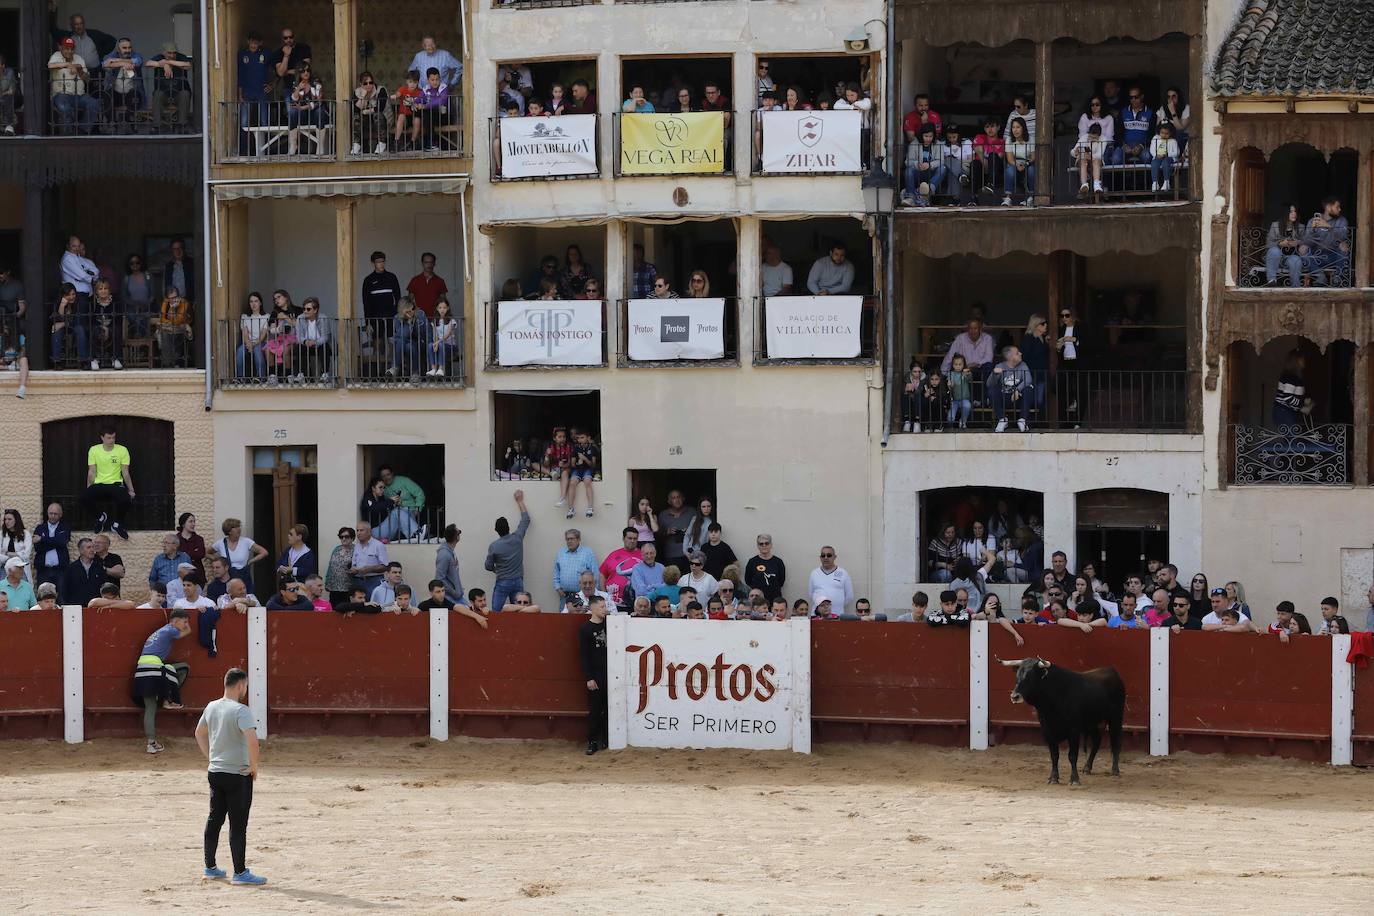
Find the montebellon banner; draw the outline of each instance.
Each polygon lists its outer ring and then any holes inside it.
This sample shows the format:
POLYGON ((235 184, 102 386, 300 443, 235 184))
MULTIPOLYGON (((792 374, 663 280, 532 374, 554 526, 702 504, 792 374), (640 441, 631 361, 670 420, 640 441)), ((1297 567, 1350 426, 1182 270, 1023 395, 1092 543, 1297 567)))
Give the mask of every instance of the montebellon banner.
POLYGON ((724 355, 724 299, 695 298, 691 299, 637 299, 628 301, 628 357, 633 361, 721 359, 724 355))
POLYGON ((612 613, 607 622, 609 734, 611 747, 703 748, 720 747, 811 752, 811 624, 805 617, 782 621, 700 621, 641 618, 612 613))
POLYGON ((861 112, 854 110, 830 110, 826 111, 761 111, 763 144, 761 168, 763 172, 802 172, 825 173, 861 171, 861 112))
POLYGON ((621 129, 620 172, 624 175, 651 175, 705 173, 723 174, 725 167, 724 112, 696 112, 657 114, 626 113, 620 116, 621 129))
POLYGON ((517 300, 498 302, 497 364, 503 366, 542 365, 598 365, 602 364, 602 301, 517 300))
POLYGON ((574 114, 551 118, 506 118, 498 120, 501 174, 504 178, 540 177, 594 174, 598 172, 596 157, 596 115, 578 115, 574 114))
POLYGON ((766 344, 768 358, 857 358, 860 354, 860 327, 863 296, 832 295, 828 296, 788 296, 770 297, 765 300, 766 344))

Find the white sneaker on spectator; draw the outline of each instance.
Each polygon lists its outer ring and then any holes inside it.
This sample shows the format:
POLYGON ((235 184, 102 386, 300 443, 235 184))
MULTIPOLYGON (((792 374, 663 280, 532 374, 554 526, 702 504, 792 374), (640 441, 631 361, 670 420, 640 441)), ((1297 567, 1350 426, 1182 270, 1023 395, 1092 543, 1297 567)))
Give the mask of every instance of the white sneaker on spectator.
POLYGON ((900 200, 901 206, 910 208, 916 206, 914 196, 905 191, 901 192, 900 200))
POLYGON ((93 372, 99 370, 100 366, 98 361, 93 359, 90 363, 90 368, 93 372))
POLYGON ((394 378, 397 374, 397 371, 395 367, 389 367, 385 370, 387 375, 394 378))
POLYGON ((1171 183, 1169 180, 1165 180, 1159 189, 1166 192, 1171 190, 1171 183))
POLYGON ((995 432, 1000 433, 1005 431, 1007 427, 1007 418, 1003 418, 998 420, 995 428, 995 432))
POLYGON ((566 519, 573 519, 575 516, 575 507, 570 506, 567 510, 565 516, 566 519))
POLYGON ((561 498, 555 503, 555 507, 564 507, 566 504, 566 500, 561 498))
POLYGON ((273 374, 268 377, 267 384, 270 386, 277 386, 279 383, 279 379, 277 375, 273 374))
POLYGON ((912 431, 918 433, 922 431, 921 422, 917 421, 912 424, 912 431))
POLYGON ((320 375, 320 381, 327 384, 331 381, 330 373, 325 372, 320 375))
POLYGON ((1089 184, 1085 182, 1080 185, 1078 193, 1079 197, 1086 197, 1090 190, 1089 184))
POLYGON ((1010 196, 1004 196, 1001 206, 1012 206, 1012 201, 1010 196))
POLYGON ((902 432, 907 433, 912 432, 912 425, 911 421, 905 421, 902 426, 902 432))
POLYGON ((1100 181, 1093 181, 1093 191, 1096 193, 1104 193, 1104 187, 1100 181))
POLYGON ((1161 189, 1158 181, 1152 181, 1151 188, 1151 192, 1157 192, 1161 189))
POLYGON ((1017 423, 1018 430, 1021 432, 1027 432, 1027 424, 1024 418, 1018 418, 1017 423))
POLYGON ((387 152, 387 147, 385 141, 379 141, 374 150, 374 154, 380 155, 387 152))
POLYGON ((17 388, 16 393, 16 397, 20 399, 25 399, 27 391, 26 386, 22 385, 17 388))
POLYGON ((967 420, 960 420, 957 427, 961 430, 967 429, 967 420))
POLYGON ((4 133, 8 135, 15 135, 15 129, 13 125, 6 125, 4 129, 4 133))
POLYGON ((355 141, 352 145, 351 150, 351 155, 357 155, 361 153, 361 144, 355 141))
POLYGON ((112 364, 112 368, 116 370, 123 370, 124 366, 119 359, 115 359, 112 364))

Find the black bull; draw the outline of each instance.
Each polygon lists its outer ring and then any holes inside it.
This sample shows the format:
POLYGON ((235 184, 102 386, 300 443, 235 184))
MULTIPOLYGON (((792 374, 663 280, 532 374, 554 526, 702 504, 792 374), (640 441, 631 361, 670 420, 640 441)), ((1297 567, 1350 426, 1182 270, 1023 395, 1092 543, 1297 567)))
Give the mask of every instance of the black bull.
POLYGON ((1080 785, 1078 762, 1080 743, 1087 747, 1089 738, 1091 742, 1084 771, 1090 774, 1101 742, 1100 724, 1105 721, 1109 727, 1112 756, 1111 775, 1118 776, 1126 690, 1119 673, 1112 667, 1099 668, 1080 673, 1056 666, 1040 657, 1020 660, 998 660, 1002 665, 1016 668, 1016 684, 1011 694, 1011 702, 1025 702, 1035 707, 1051 759, 1050 784, 1059 784, 1059 743, 1067 740, 1072 785, 1080 785))

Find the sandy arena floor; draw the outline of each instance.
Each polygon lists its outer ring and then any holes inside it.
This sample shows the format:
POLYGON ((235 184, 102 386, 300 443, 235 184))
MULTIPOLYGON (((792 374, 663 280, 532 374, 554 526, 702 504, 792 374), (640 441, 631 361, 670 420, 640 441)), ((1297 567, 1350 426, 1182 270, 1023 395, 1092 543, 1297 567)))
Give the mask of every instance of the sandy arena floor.
MULTIPOLYGON (((0 743, 0 910, 9 913, 129 913, 176 908, 186 913, 513 912, 890 913, 927 912, 1369 912, 1374 895, 1374 773, 1282 761, 1181 755, 1161 761, 1127 754, 1121 780, 1089 776, 1083 789, 1047 785, 1044 749, 1015 746, 979 753, 900 745, 821 746, 811 758, 780 753, 631 751, 586 758, 574 744, 456 740, 447 744, 398 740, 274 739, 266 749, 249 831, 249 865, 272 882, 261 891, 200 881, 200 837, 207 804, 202 762, 190 740, 175 741, 162 758, 148 759, 139 741, 95 741, 76 748, 53 742, 0 743)), ((226 829, 219 863, 229 864, 226 829)))

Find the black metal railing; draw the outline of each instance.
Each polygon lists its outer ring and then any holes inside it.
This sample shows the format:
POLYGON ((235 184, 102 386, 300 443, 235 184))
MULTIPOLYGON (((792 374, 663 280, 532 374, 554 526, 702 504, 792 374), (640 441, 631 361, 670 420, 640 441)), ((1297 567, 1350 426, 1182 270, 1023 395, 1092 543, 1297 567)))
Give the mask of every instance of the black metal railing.
MULTIPOLYGON (((122 523, 128 531, 168 531, 175 527, 177 512, 176 498, 174 494, 152 492, 136 489, 137 494, 123 514, 122 523)), ((89 508, 81 503, 82 494, 50 493, 45 491, 42 501, 43 507, 56 502, 63 508, 63 521, 71 525, 74 532, 88 532, 93 530, 101 510, 96 507, 89 508)), ((79 535, 72 539, 73 556, 79 535)))
MULTIPOLYGON (((486 306, 489 332, 487 339, 487 350, 484 368, 488 370, 520 370, 548 368, 603 368, 608 365, 607 302, 600 299, 600 357, 597 363, 570 363, 560 360, 551 346, 547 352, 547 358, 538 361, 516 364, 509 361, 502 363, 500 350, 501 332, 499 301, 489 301, 486 306)), ((559 331, 557 318, 547 314, 539 317, 536 323, 545 326, 538 331, 543 334, 550 329, 559 331)), ((537 308, 541 300, 522 300, 532 309, 537 308)), ((546 303, 551 307, 557 307, 559 299, 546 303)))
MULTIPOLYGON (((769 303, 776 300, 781 304, 798 297, 780 296, 776 297, 754 297, 754 326, 753 365, 773 365, 870 364, 875 361, 876 351, 875 346, 879 299, 875 296, 864 296, 860 311, 858 332, 859 354, 852 357, 826 356, 787 356, 769 352, 768 339, 769 322, 768 317, 769 303)), ((830 339, 838 329, 822 327, 814 337, 818 342, 830 339)), ((804 292, 798 295, 803 297, 810 294, 804 292)))
MULTIPOLYGON (((527 440, 528 448, 524 453, 515 453, 511 447, 507 447, 505 452, 496 454, 496 464, 491 473, 491 480, 515 480, 560 481, 563 472, 558 469, 546 452, 549 443, 537 438, 527 440)), ((593 481, 599 483, 603 480, 602 470, 598 468, 593 473, 593 481)))
POLYGON ((427 504, 419 507, 402 505, 393 506, 373 524, 373 535, 388 543, 437 543, 442 541, 447 519, 445 507, 427 504))
MULTIPOLYGON (((875 132, 870 129, 860 129, 857 148, 851 150, 848 162, 827 155, 822 144, 824 133, 801 141, 791 119, 781 118, 776 120, 786 121, 790 133, 784 139, 792 144, 801 143, 801 147, 777 166, 766 168, 763 161, 765 124, 771 112, 784 113, 784 109, 755 109, 749 113, 751 152, 751 176, 780 176, 861 175, 874 155, 878 153, 875 132)), ((630 2, 678 2, 678 0, 630 0, 630 2)), ((852 117, 861 118, 861 112, 851 111, 852 117)))
POLYGON ((263 387, 318 388, 335 388, 337 373, 338 329, 333 319, 323 317, 309 333, 301 333, 297 326, 269 321, 265 316, 216 322, 215 359, 215 376, 220 389, 236 389, 263 387))
POLYGON ((1348 424, 1320 424, 1308 427, 1299 425, 1271 428, 1243 425, 1229 426, 1232 449, 1231 483, 1238 485, 1341 485, 1350 483, 1350 453, 1353 427, 1348 424))
POLYGON ((265 158, 303 160, 333 158, 336 139, 336 102, 323 99, 305 108, 281 101, 228 101, 220 103, 221 133, 225 144, 220 157, 225 161, 261 159, 265 158))
POLYGON ((939 432, 948 430, 995 431, 1004 419, 1004 429, 1018 429, 1018 420, 1025 419, 1028 431, 1075 431, 1183 432, 1187 426, 1188 375, 1186 371, 1146 370, 1062 370, 1051 372, 1025 370, 1014 375, 973 369, 953 387, 943 372, 939 387, 930 385, 930 373, 911 391, 911 379, 907 375, 898 394, 900 432, 939 432))
POLYGON ((488 118, 489 177, 492 182, 567 180, 599 177, 602 163, 599 114, 584 115, 564 115, 527 121, 521 117, 521 123, 542 123, 545 127, 542 135, 524 144, 528 149, 522 150, 522 167, 519 171, 537 171, 541 174, 508 174, 518 170, 505 168, 506 149, 501 140, 501 124, 509 119, 496 117, 488 118), (591 118, 592 167, 589 171, 585 162, 587 151, 576 148, 577 141, 568 128, 580 118, 591 118))
POLYGON ((188 368, 194 365, 194 309, 187 311, 184 324, 162 323, 157 305, 148 310, 102 309, 92 302, 88 307, 76 306, 73 311, 59 311, 56 305, 49 306, 46 325, 48 354, 52 369, 188 368))
POLYGON ((1238 228, 1237 233, 1238 256, 1237 267, 1237 286, 1251 288, 1268 286, 1338 288, 1350 288, 1353 284, 1354 237, 1348 228, 1306 230, 1285 235, 1274 225, 1268 230, 1257 226, 1238 228))
POLYGON ((47 96, 48 127, 51 134, 58 136, 91 135, 193 135, 201 132, 200 114, 196 107, 196 92, 191 77, 167 81, 142 72, 129 77, 110 69, 91 74, 83 81, 70 79, 58 85, 71 91, 51 94, 45 77, 43 90, 47 96))
POLYGON ((343 319, 339 321, 341 338, 353 352, 343 371, 345 383, 350 387, 384 388, 401 387, 461 387, 465 385, 463 352, 464 340, 464 325, 462 316, 455 316, 451 323, 441 327, 418 312, 416 320, 404 322, 394 318, 369 318, 343 319))
POLYGON ((465 155, 466 148, 462 98, 455 93, 450 95, 447 106, 402 114, 395 95, 373 102, 363 102, 356 98, 348 98, 338 102, 338 110, 349 114, 351 127, 349 159, 366 160, 459 157, 465 155))
MULTIPOLYGON (((621 299, 617 305, 619 330, 615 364, 622 368, 650 368, 706 366, 739 366, 739 298, 725 296, 720 325, 688 314, 656 316, 646 319, 631 315, 631 300, 621 299), (682 345, 690 353, 701 353, 703 345, 708 346, 715 334, 720 336, 723 351, 717 356, 692 355, 676 357, 635 358, 630 354, 638 348, 632 345, 632 338, 644 339, 652 351, 682 345)), ((691 299, 657 301, 690 305, 691 299)))
MULTIPOLYGON (((652 150, 628 150, 624 143, 622 129, 626 113, 618 112, 613 115, 615 160, 614 177, 660 177, 665 176, 708 177, 734 174, 734 141, 738 116, 734 111, 691 112, 694 116, 715 115, 723 120, 723 141, 719 151, 706 146, 691 146, 690 132, 684 140, 677 135, 652 150), (709 170, 703 170, 697 166, 704 162, 709 164, 709 170), (627 170, 627 160, 633 160, 636 164, 627 170), (720 162, 713 161, 718 153, 720 162)), ((671 119, 676 113, 666 112, 652 114, 630 114, 631 117, 671 119)))

